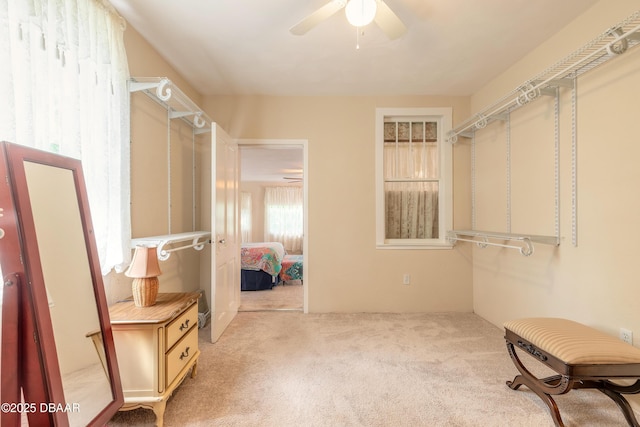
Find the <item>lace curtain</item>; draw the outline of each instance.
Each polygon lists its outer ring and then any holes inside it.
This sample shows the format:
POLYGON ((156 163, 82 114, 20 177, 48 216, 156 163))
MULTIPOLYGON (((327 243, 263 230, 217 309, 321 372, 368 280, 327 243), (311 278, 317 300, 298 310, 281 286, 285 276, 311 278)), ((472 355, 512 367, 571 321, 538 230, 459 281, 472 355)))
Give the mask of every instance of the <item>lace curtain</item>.
POLYGON ((301 187, 265 187, 265 240, 270 241, 281 242, 288 253, 302 253, 303 241, 303 192, 301 187))
POLYGON ((438 191, 437 183, 394 183, 385 183, 386 229, 386 237, 390 239, 414 239, 437 238, 439 226, 438 219, 438 191))
POLYGON ((129 116, 128 68, 123 39, 125 23, 106 1, 90 0, 0 0, 0 56, 4 59, 0 70, 0 139, 65 155, 82 161, 102 272, 105 276, 112 268, 121 271, 130 261, 130 249, 129 116))
POLYGON ((385 143, 384 152, 385 204, 385 234, 387 239, 421 239, 438 238, 439 223, 438 218, 438 183, 430 181, 418 181, 438 178, 437 144, 433 142, 419 143, 385 143))

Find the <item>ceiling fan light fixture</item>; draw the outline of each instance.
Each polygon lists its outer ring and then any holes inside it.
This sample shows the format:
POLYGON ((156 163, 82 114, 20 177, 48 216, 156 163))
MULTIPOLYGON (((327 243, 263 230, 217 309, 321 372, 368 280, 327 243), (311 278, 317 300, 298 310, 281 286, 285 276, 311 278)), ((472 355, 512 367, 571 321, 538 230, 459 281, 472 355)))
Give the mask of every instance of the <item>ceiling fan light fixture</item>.
POLYGON ((375 17, 377 9, 377 4, 376 0, 349 0, 345 8, 346 17, 350 24, 356 27, 362 27, 367 25, 372 22, 375 17))

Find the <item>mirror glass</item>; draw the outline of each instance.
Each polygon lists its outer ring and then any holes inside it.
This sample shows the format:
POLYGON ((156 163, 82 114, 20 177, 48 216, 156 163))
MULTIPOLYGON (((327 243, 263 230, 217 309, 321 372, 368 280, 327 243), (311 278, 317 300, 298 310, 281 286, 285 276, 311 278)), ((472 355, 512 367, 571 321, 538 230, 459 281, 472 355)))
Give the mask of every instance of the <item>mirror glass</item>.
POLYGON ((54 336, 64 394, 71 426, 84 426, 113 400, 105 357, 105 352, 81 216, 73 173, 71 170, 27 161, 23 163, 36 234, 38 238, 38 247, 54 336))

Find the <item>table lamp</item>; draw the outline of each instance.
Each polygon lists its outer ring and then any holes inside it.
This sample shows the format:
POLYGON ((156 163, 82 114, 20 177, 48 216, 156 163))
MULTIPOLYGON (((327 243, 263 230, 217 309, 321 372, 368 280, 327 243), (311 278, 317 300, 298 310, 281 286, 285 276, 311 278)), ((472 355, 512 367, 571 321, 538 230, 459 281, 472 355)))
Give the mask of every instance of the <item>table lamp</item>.
POLYGON ((158 276, 162 274, 159 265, 157 254, 157 250, 155 246, 136 246, 132 262, 125 273, 126 276, 134 279, 132 283, 132 291, 134 302, 137 307, 147 307, 155 304, 158 292, 159 284, 158 276))

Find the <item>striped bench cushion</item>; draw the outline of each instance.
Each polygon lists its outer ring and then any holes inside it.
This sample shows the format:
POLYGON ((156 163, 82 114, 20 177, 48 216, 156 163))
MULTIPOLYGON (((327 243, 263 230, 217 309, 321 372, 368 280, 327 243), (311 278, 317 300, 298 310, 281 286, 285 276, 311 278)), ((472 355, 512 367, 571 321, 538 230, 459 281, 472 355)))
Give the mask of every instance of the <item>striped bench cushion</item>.
POLYGON ((527 318, 505 322, 504 327, 540 349, 559 359, 568 365, 595 364, 619 364, 640 363, 640 349, 635 347, 616 338, 587 326, 570 320, 558 318, 527 318))

